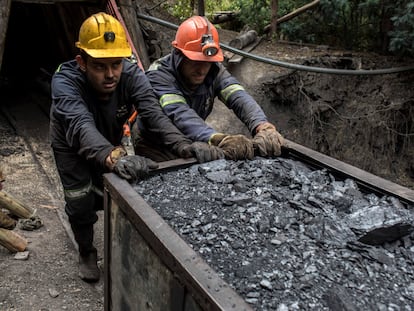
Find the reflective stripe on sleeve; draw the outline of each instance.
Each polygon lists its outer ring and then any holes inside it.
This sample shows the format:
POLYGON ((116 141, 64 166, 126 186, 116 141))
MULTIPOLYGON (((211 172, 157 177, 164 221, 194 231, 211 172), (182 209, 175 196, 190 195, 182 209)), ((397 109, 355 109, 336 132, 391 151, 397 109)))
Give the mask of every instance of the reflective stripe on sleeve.
POLYGON ((156 61, 150 65, 148 69, 148 71, 151 71, 158 70, 158 69, 160 66, 161 65, 159 61, 156 61))
POLYGON ((170 104, 177 103, 181 103, 186 104, 186 101, 184 97, 180 95, 172 94, 164 94, 166 95, 161 96, 160 101, 161 107, 165 108, 164 107, 170 104))
POLYGON ((242 85, 237 84, 234 84, 230 85, 221 91, 221 95, 224 100, 227 101, 228 98, 235 92, 241 90, 245 90, 242 85))
POLYGON ((66 198, 74 200, 83 198, 83 197, 87 196, 90 192, 94 192, 100 196, 103 196, 103 194, 101 190, 97 188, 90 182, 90 183, 81 188, 68 190, 66 189, 64 190, 64 194, 66 198))
POLYGON ((58 73, 56 72, 60 72, 62 65, 61 63, 57 68, 55 72, 58 73))

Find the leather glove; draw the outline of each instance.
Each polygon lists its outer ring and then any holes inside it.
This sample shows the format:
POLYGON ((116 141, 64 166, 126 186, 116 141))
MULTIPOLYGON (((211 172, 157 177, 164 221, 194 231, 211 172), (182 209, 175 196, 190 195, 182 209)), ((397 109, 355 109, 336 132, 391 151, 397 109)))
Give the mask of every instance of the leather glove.
POLYGON ((109 162, 113 164, 108 166, 112 169, 114 164, 122 157, 127 155, 127 153, 125 149, 123 147, 119 146, 113 149, 109 155, 109 162))
POLYGON ((274 125, 268 122, 261 123, 256 129, 256 134, 253 139, 254 148, 257 154, 263 157, 273 157, 281 155, 281 148, 284 144, 284 139, 282 135, 277 131, 274 125))
POLYGON ((128 155, 122 157, 114 163, 113 171, 122 178, 127 180, 131 182, 134 182, 147 176, 150 169, 154 169, 158 167, 158 164, 150 159, 141 156, 135 155, 128 155))
POLYGON ((215 146, 202 142, 194 142, 188 146, 188 144, 178 147, 178 155, 183 158, 188 158, 193 156, 197 159, 199 163, 202 163, 216 160, 224 158, 223 150, 215 146))
POLYGON ((254 150, 252 140, 241 134, 235 135, 230 135, 219 133, 217 133, 212 135, 209 141, 210 144, 217 146, 222 149, 226 158, 232 160, 236 160, 253 159, 254 155, 254 150))

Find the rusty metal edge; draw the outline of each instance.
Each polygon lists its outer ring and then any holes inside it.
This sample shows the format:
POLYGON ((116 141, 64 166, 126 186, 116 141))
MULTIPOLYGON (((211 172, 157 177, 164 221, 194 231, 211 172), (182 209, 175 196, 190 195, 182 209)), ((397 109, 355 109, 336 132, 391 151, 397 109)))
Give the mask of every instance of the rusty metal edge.
POLYGON ((103 194, 104 206, 104 269, 103 267, 104 273, 104 311, 110 311, 110 306, 112 305, 110 292, 111 286, 111 280, 109 276, 110 274, 110 267, 111 261, 109 247, 110 249, 110 234, 111 230, 110 223, 110 216, 111 218, 110 212, 111 208, 110 203, 111 202, 110 198, 110 194, 106 187, 106 179, 104 176, 104 190, 103 194))
POLYGON ((414 205, 414 190, 400 185, 363 170, 306 147, 285 139, 287 144, 286 148, 284 151, 288 155, 314 167, 327 169, 336 175, 342 177, 348 177, 354 179, 362 189, 360 190, 371 191, 378 194, 394 196, 400 199, 404 203, 414 205))
MULTIPOLYGON (((114 174, 110 173, 104 175, 105 197, 105 207, 109 205, 109 195, 115 200, 130 222, 147 242, 157 255, 172 272, 181 277, 180 281, 188 288, 197 302, 204 310, 219 311, 254 311, 220 276, 170 227, 152 207, 148 205, 140 195, 133 189, 129 183, 114 174)), ((110 253, 109 249, 110 237, 109 208, 105 208, 105 288, 105 310, 109 311, 110 300, 110 253)), ((192 163, 192 160, 175 161, 162 164, 160 170, 168 170, 192 163)))

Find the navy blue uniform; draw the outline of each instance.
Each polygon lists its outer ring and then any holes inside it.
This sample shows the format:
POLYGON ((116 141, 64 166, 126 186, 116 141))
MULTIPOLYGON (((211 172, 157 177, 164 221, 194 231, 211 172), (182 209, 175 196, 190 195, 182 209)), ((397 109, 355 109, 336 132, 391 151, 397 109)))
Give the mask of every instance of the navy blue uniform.
POLYGON ((205 123, 205 119, 209 116, 213 108, 214 100, 217 97, 230 109, 234 112, 237 116, 247 127, 253 136, 256 127, 267 120, 266 116, 261 108, 257 103, 245 90, 240 84, 225 68, 221 63, 213 63, 211 68, 203 83, 194 92, 188 89, 179 73, 178 67, 184 57, 180 51, 174 49, 172 53, 158 60, 152 64, 146 73, 165 113, 167 114, 180 131, 193 141, 197 141, 208 142, 212 134, 217 133, 214 129, 205 123))
POLYGON ((113 148, 121 144, 122 132, 122 126, 131 114, 134 108, 138 111, 140 123, 153 144, 163 144, 165 148, 173 150, 183 143, 190 143, 162 111, 149 82, 144 73, 137 65, 124 60, 122 73, 116 89, 108 101, 98 100, 94 90, 88 83, 86 78, 79 68, 76 61, 72 60, 61 65, 53 76, 51 88, 52 92, 52 104, 50 114, 50 138, 58 170, 64 190, 67 214, 71 223, 86 224, 96 223, 97 219, 96 210, 102 208, 103 204, 100 193, 102 188, 102 174, 106 172, 105 160, 113 148))

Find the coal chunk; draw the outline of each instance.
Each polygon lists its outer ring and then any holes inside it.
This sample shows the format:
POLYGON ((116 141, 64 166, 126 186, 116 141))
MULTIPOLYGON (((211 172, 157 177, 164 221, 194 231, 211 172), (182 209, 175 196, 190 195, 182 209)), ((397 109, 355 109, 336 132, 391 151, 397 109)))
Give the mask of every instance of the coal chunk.
POLYGON ((326 170, 313 170, 301 162, 287 158, 266 159, 258 157, 250 161, 235 161, 219 160, 161 174, 139 182, 134 188, 167 222, 210 266, 256 310, 414 310, 414 237, 412 229, 414 208, 402 204, 397 198, 362 192, 353 179, 337 179, 326 170))

